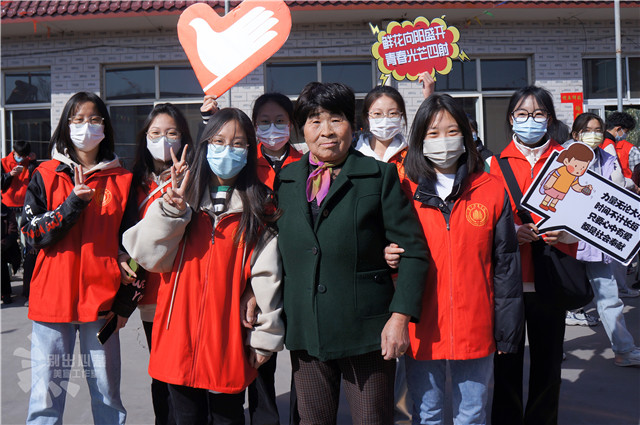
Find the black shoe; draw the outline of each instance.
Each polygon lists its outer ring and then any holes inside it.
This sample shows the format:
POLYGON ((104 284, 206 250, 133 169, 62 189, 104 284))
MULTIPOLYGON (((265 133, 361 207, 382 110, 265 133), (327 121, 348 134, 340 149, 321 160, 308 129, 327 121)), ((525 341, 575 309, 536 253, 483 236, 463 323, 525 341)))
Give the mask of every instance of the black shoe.
POLYGON ((631 287, 634 289, 640 289, 640 280, 639 280, 635 282, 631 287))
POLYGON ((11 295, 2 295, 1 297, 3 305, 4 304, 12 304, 13 302, 11 295))

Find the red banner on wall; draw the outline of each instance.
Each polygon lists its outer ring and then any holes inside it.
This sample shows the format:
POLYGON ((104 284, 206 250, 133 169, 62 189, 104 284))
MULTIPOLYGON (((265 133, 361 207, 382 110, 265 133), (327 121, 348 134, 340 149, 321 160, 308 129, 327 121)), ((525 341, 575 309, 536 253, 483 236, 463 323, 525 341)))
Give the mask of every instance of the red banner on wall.
POLYGON ((583 92, 567 92, 565 93, 561 93, 561 103, 571 103, 573 106, 573 117, 574 119, 579 115, 583 113, 583 92))

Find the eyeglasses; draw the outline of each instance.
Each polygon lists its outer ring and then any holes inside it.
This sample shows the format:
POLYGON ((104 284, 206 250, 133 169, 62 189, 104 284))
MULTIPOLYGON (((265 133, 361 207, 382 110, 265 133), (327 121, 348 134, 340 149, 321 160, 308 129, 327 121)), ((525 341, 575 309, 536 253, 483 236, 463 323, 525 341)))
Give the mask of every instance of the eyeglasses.
POLYGON ((274 127, 279 130, 283 130, 287 128, 289 124, 283 123, 274 123, 263 121, 257 125, 257 128, 263 131, 267 131, 273 123, 274 127))
POLYGON ((212 139, 207 140, 209 144, 213 145, 221 151, 224 147, 229 146, 233 148, 239 148, 244 149, 248 147, 250 145, 244 140, 235 140, 230 143, 226 144, 224 140, 212 138, 212 139))
POLYGON ((151 139, 157 139, 163 137, 161 136, 166 136, 168 140, 169 139, 172 140, 176 140, 180 138, 181 134, 180 132, 174 129, 171 129, 167 131, 167 132, 163 134, 160 130, 154 129, 151 130, 147 132, 147 134, 151 139))
POLYGON ((393 119, 396 119, 402 117, 402 113, 399 111, 395 110, 391 110, 386 113, 384 113, 380 111, 369 112, 368 114, 370 118, 377 119, 385 117, 393 119))
POLYGON ((104 118, 100 116, 91 116, 89 117, 79 116, 80 115, 69 118, 69 121, 73 124, 83 124, 87 122, 88 122, 93 125, 99 125, 103 124, 104 118))
POLYGON ((548 114, 546 111, 538 109, 531 113, 526 110, 518 109, 511 114, 513 119, 516 123, 524 123, 531 116, 535 122, 542 123, 548 120, 548 114))

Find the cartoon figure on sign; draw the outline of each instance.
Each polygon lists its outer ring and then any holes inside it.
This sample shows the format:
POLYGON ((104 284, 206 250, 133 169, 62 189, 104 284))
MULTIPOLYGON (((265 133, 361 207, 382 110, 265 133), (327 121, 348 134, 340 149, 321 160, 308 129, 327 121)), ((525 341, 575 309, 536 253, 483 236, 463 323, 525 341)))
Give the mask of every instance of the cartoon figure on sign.
POLYGON ((549 173, 540 191, 546 195, 540 206, 543 210, 555 212, 557 202, 563 199, 570 189, 588 196, 592 190, 592 185, 583 186, 579 184, 579 177, 585 174, 591 161, 594 159, 594 152, 586 145, 579 143, 574 143, 567 149, 561 152, 556 160, 564 165, 549 173))

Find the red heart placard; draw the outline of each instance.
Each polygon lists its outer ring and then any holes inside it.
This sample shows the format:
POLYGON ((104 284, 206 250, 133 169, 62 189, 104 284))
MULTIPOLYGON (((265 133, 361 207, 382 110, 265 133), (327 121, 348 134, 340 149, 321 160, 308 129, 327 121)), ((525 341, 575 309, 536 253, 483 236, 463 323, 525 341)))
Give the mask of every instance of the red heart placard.
POLYGON ((283 0, 245 0, 226 16, 221 17, 207 4, 197 3, 187 8, 180 16, 177 27, 179 40, 206 95, 220 96, 278 51, 288 38, 291 28, 291 15, 288 7, 283 0))

